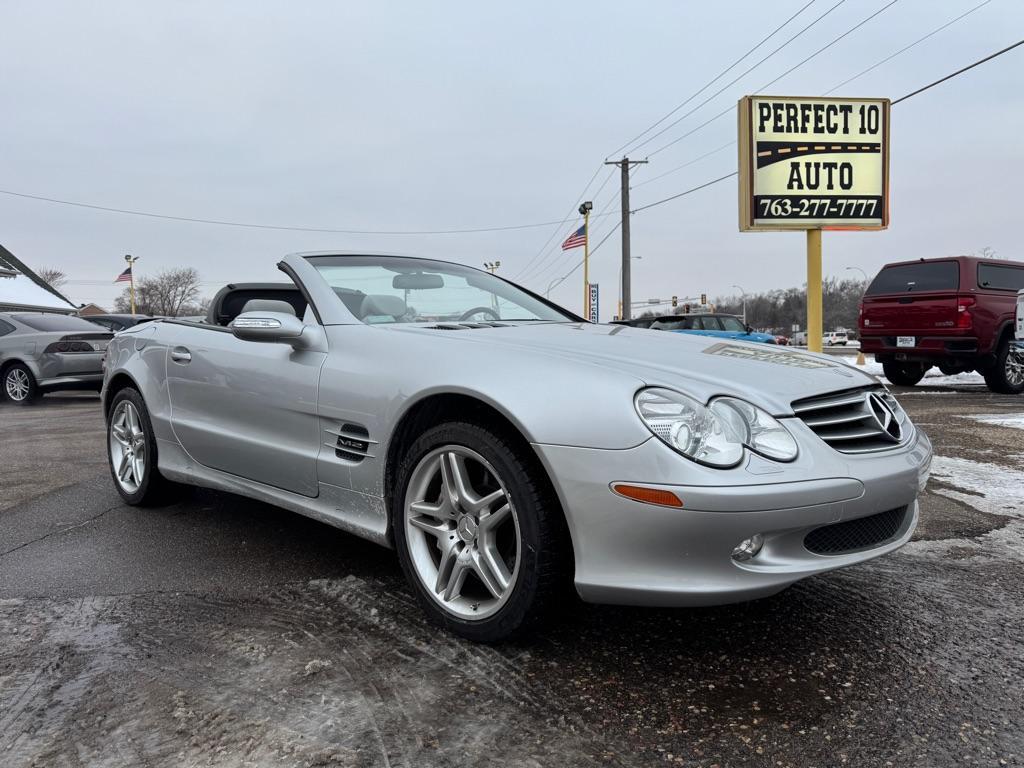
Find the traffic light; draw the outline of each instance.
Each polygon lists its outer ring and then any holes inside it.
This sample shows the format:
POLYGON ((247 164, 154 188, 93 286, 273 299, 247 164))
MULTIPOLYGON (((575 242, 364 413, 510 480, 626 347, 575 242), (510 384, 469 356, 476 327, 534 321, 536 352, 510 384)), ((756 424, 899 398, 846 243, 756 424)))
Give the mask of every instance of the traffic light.
POLYGON ((701 293, 701 304, 702 306, 707 305, 707 297, 705 293, 701 293))
POLYGON ((689 304, 685 304, 684 307, 684 314, 689 314, 691 311, 691 305, 689 304))
POLYGON ((671 300, 671 304, 673 308, 677 307, 678 305, 678 297, 674 295, 673 295, 671 300))

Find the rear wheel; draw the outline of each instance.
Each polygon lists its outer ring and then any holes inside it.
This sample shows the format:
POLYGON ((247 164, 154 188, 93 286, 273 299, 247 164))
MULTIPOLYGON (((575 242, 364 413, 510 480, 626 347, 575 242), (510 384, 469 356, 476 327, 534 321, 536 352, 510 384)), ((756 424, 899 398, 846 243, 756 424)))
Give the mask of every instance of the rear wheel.
POLYGON ((34 377, 28 367, 21 363, 14 363, 5 369, 3 376, 3 395, 10 401, 19 405, 25 405, 32 402, 39 394, 38 387, 34 377))
POLYGON ((158 472, 156 442, 147 408, 141 394, 133 388, 125 388, 116 393, 110 408, 107 426, 108 434, 108 456, 111 474, 116 488, 123 499, 130 505, 151 505, 165 499, 169 484, 158 472))
POLYGON ((892 384, 900 386, 914 386, 919 383, 924 376, 930 366, 927 366, 921 363, 905 362, 894 362, 883 362, 883 370, 885 378, 889 380, 892 384))
POLYGON ((571 557, 564 545, 564 522, 535 458, 523 447, 483 427, 465 423, 446 423, 430 429, 410 446, 399 469, 392 505, 393 531, 401 565, 423 608, 433 622, 474 641, 494 642, 519 634, 537 623, 565 583, 571 557))
POLYGON ((994 364, 983 372, 986 383, 991 391, 1006 394, 1018 394, 1024 391, 1024 354, 1012 348, 1010 338, 1006 337, 1000 343, 996 353, 996 360, 994 364))

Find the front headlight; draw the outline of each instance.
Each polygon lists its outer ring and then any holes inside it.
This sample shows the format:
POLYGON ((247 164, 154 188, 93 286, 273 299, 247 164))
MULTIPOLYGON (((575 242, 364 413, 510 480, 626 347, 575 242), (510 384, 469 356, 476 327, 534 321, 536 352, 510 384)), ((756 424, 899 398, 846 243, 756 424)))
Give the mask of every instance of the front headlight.
POLYGON ((755 452, 769 458, 781 461, 790 461, 796 458, 798 451, 796 441, 785 427, 777 420, 765 411, 745 401, 727 397, 721 397, 712 401, 709 407, 711 411, 730 426, 732 432, 740 436, 741 442, 755 452))
POLYGON ((701 463, 723 468, 734 466, 742 459, 744 448, 741 434, 735 432, 728 422, 723 421, 717 414, 699 402, 685 395, 668 389, 652 388, 639 391, 635 398, 635 405, 638 413, 648 428, 664 442, 687 457, 701 463))

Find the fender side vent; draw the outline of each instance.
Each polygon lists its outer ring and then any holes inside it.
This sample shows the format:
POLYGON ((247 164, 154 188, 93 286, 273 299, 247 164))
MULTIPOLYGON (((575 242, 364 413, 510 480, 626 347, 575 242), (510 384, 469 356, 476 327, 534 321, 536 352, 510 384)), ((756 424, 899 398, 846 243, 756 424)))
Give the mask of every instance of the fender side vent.
POLYGON ((323 444, 328 447, 334 448, 336 457, 351 462, 358 463, 367 458, 373 458, 372 446, 376 445, 376 441, 370 440, 368 430, 359 424, 345 423, 338 428, 326 428, 325 431, 331 440, 323 444))

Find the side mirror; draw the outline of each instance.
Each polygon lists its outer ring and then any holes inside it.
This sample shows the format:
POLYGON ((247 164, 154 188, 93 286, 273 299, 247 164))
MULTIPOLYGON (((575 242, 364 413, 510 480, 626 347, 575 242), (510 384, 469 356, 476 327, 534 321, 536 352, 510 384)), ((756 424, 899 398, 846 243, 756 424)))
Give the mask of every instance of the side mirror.
POLYGON ((750 334, 754 332, 754 329, 749 324, 744 326, 747 334, 750 334))
POLYGON ((294 315, 286 313, 276 312, 253 311, 240 314, 231 322, 230 327, 234 336, 243 340, 268 343, 287 343, 297 348, 302 348, 308 345, 303 341, 303 332, 306 327, 304 323, 294 315))

